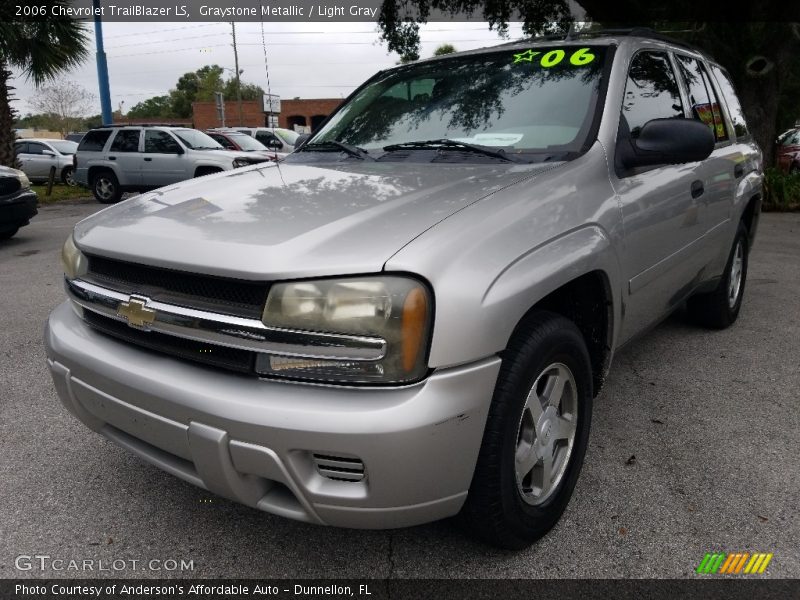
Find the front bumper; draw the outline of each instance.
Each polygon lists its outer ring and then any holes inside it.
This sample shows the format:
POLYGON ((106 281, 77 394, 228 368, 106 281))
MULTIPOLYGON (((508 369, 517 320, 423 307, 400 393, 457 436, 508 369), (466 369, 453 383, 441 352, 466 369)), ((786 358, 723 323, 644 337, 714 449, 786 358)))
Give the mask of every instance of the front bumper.
POLYGON ((147 461, 191 483, 228 498, 274 514, 313 523, 360 528, 391 528, 420 524, 457 514, 464 502, 471 480, 500 363, 496 356, 464 367, 444 370, 413 386, 390 388, 325 386, 263 380, 202 367, 131 346, 90 329, 66 301, 52 312, 45 328, 45 346, 55 386, 63 403, 83 423, 147 461), (340 481, 324 476, 317 466, 315 454, 362 461, 365 475, 361 481, 340 481))
POLYGON ((24 190, 4 199, 0 200, 0 230, 10 228, 15 228, 28 224, 31 218, 38 213, 38 198, 36 192, 29 190, 24 190))

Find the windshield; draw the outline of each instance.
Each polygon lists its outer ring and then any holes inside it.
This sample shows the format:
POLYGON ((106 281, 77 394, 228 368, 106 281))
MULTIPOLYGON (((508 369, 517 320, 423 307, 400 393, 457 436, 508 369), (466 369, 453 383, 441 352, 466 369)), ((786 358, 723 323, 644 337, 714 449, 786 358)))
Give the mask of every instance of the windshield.
MULTIPOLYGON (((380 75, 360 90, 309 142, 315 143, 335 140, 365 149, 371 153, 396 144, 445 139, 487 147, 502 148, 508 153, 521 154, 530 160, 545 160, 554 154, 580 151, 590 131, 596 107, 607 47, 564 46, 560 48, 535 47, 501 51, 408 65, 380 75)), ((475 154, 469 154, 463 160, 470 160, 475 154)))
POLYGON ((204 133, 193 129, 177 129, 172 131, 188 149, 222 149, 222 146, 212 138, 204 133))
POLYGON ((78 146, 77 142, 67 141, 54 141, 48 143, 57 151, 62 154, 69 155, 75 154, 78 146))
POLYGON ((240 147, 241 150, 246 151, 267 151, 268 148, 255 139, 245 134, 228 134, 231 140, 240 147))
POLYGON ((276 135, 286 144, 294 146, 296 141, 299 136, 297 132, 290 130, 278 128, 273 130, 276 135))

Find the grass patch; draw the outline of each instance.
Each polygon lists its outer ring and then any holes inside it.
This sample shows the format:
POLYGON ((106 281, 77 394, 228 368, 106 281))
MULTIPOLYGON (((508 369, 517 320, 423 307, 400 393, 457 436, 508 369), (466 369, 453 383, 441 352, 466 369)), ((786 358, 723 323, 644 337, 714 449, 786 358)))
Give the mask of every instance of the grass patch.
POLYGON ((89 189, 78 186, 70 186, 61 183, 53 185, 51 196, 46 196, 47 185, 33 185, 32 189, 37 193, 40 204, 51 204, 66 200, 71 200, 92 198, 92 194, 89 189))
POLYGON ((769 168, 765 170, 764 189, 764 199, 762 207, 763 211, 785 212, 800 211, 800 174, 785 174, 775 168, 769 168))

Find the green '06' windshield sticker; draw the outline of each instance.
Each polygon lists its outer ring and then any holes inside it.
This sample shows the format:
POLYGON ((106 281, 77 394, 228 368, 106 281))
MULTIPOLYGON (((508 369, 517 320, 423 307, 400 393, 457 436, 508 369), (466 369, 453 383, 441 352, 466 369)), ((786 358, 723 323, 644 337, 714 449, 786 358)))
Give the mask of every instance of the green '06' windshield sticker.
MULTIPOLYGON (((544 68, 549 68, 561 64, 567 56, 567 52, 563 49, 555 49, 547 51, 536 51, 529 49, 526 51, 514 54, 513 64, 526 63, 537 64, 544 68)), ((581 48, 571 52, 568 59, 568 63, 573 66, 582 66, 587 65, 594 61, 595 55, 591 53, 590 48, 581 48)))

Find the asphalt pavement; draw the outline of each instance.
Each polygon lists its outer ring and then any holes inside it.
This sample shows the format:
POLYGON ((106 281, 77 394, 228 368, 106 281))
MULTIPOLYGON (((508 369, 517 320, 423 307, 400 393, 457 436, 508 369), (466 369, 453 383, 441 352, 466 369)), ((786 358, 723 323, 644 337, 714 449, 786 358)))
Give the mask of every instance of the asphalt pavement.
POLYGON ((74 223, 103 207, 90 202, 41 207, 39 215, 12 240, 0 243, 0 577, 446 577, 526 578, 531 577, 691 577, 706 551, 775 553, 764 577, 800 577, 800 215, 764 214, 751 261, 744 304, 738 322, 728 330, 713 333, 690 326, 679 313, 616 355, 604 392, 596 399, 590 448, 573 498, 559 525, 544 539, 524 552, 501 552, 469 540, 450 521, 394 531, 356 531, 307 525, 266 514, 214 496, 142 462, 81 425, 58 402, 45 362, 41 328, 49 311, 63 300, 59 250, 74 223), (94 570, 71 570, 69 561, 88 561, 94 570))

